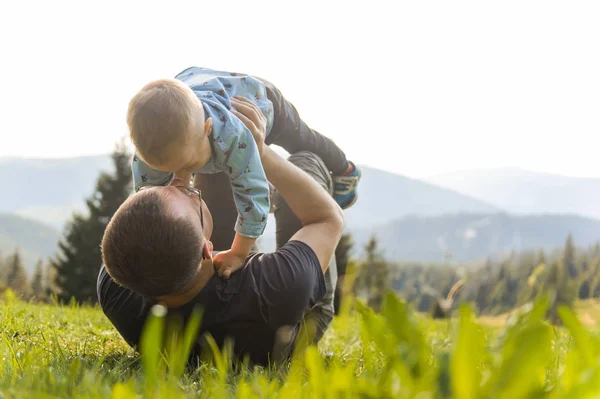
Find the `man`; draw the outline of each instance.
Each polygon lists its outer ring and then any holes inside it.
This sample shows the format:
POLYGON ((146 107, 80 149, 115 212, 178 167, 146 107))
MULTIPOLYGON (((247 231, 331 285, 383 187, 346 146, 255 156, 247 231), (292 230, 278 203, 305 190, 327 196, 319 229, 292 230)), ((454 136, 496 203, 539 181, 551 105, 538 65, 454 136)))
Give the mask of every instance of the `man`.
MULTIPOLYGON (((252 254, 247 258, 245 267, 226 280, 217 275, 212 261, 213 249, 211 238, 213 223, 211 212, 197 191, 176 178, 170 186, 147 188, 130 197, 118 210, 107 227, 102 244, 104 264, 98 279, 98 295, 103 311, 130 345, 137 346, 144 323, 151 307, 156 303, 166 304, 170 314, 179 314, 186 318, 197 305, 204 309, 200 335, 209 332, 220 346, 228 337, 234 340, 234 353, 241 358, 247 355, 254 364, 264 364, 285 359, 289 356, 303 319, 311 316, 318 324, 317 339, 323 333, 333 314, 331 305, 335 267, 327 274, 328 268, 343 228, 342 212, 331 196, 331 179, 322 162, 314 155, 306 153, 292 157, 307 173, 282 158, 264 144, 266 121, 259 109, 250 101, 241 99, 234 104, 240 116, 255 138, 267 177, 277 190, 275 215, 278 223, 278 251, 266 254, 252 254), (290 227, 295 225, 300 229, 294 232, 290 227), (290 236, 283 242, 286 233, 290 236)), ((230 199, 221 194, 221 201, 230 199)))

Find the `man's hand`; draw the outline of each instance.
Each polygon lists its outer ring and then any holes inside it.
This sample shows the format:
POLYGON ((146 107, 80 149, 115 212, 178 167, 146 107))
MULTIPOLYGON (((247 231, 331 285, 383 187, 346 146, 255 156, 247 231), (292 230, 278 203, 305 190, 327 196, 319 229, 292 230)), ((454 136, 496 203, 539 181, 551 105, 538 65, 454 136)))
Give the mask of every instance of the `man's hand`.
POLYGON ((242 255, 236 254, 233 250, 229 250, 220 252, 213 257, 213 264, 218 275, 226 279, 230 278, 231 274, 242 268, 246 259, 247 255, 242 255))
POLYGON ((238 117, 251 132, 256 142, 260 154, 262 157, 265 145, 264 143, 266 135, 267 120, 258 107, 250 100, 243 97, 234 97, 230 99, 234 109, 230 110, 234 115, 238 117))

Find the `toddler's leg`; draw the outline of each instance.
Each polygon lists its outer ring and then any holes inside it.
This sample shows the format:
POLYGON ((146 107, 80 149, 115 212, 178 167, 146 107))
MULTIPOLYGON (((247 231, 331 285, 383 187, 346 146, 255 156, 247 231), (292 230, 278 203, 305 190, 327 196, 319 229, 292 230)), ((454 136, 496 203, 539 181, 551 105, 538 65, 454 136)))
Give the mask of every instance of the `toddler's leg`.
POLYGON ((343 151, 330 139, 309 127, 300 117, 293 104, 286 100, 278 89, 271 83, 261 78, 257 78, 265 84, 268 99, 273 103, 274 109, 274 124, 271 133, 266 139, 266 143, 279 145, 285 149, 291 154, 301 151, 308 151, 313 153, 320 157, 333 175, 343 175, 348 168, 349 164, 343 151))

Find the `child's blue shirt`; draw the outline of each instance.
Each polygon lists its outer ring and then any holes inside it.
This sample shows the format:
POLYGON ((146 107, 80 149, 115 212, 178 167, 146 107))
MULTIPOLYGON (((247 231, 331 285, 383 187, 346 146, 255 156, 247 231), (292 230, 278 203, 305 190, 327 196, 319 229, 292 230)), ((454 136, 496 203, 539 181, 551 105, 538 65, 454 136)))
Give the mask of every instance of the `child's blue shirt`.
MULTIPOLYGON (((260 109, 267 119, 267 136, 273 125, 273 103, 267 98, 265 88, 262 82, 248 75, 207 69, 196 67, 190 67, 174 77, 189 86, 202 102, 206 119, 211 117, 213 121, 211 140, 211 159, 201 170, 189 171, 193 173, 214 173, 225 171, 229 175, 235 202, 238 212, 238 218, 235 228, 236 232, 247 237, 257 238, 263 233, 270 206, 268 184, 255 141, 247 127, 234 115, 230 112, 231 106, 230 97, 239 96, 251 99, 260 109)), ((164 186, 169 184, 175 173, 162 172, 151 168, 136 155, 132 164, 134 187, 136 191, 142 186, 164 186)))

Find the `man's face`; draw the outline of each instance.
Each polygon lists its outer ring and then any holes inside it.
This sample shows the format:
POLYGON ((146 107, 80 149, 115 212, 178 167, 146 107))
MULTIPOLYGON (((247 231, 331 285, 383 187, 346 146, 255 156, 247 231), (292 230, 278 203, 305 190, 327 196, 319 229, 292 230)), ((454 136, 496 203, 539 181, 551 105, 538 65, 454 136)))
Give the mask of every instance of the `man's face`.
POLYGON ((162 193, 166 208, 175 217, 180 217, 193 223, 203 235, 208 242, 212 234, 213 224, 212 216, 205 203, 196 195, 182 188, 186 186, 181 179, 175 178, 169 186, 161 188, 163 191, 162 193))

